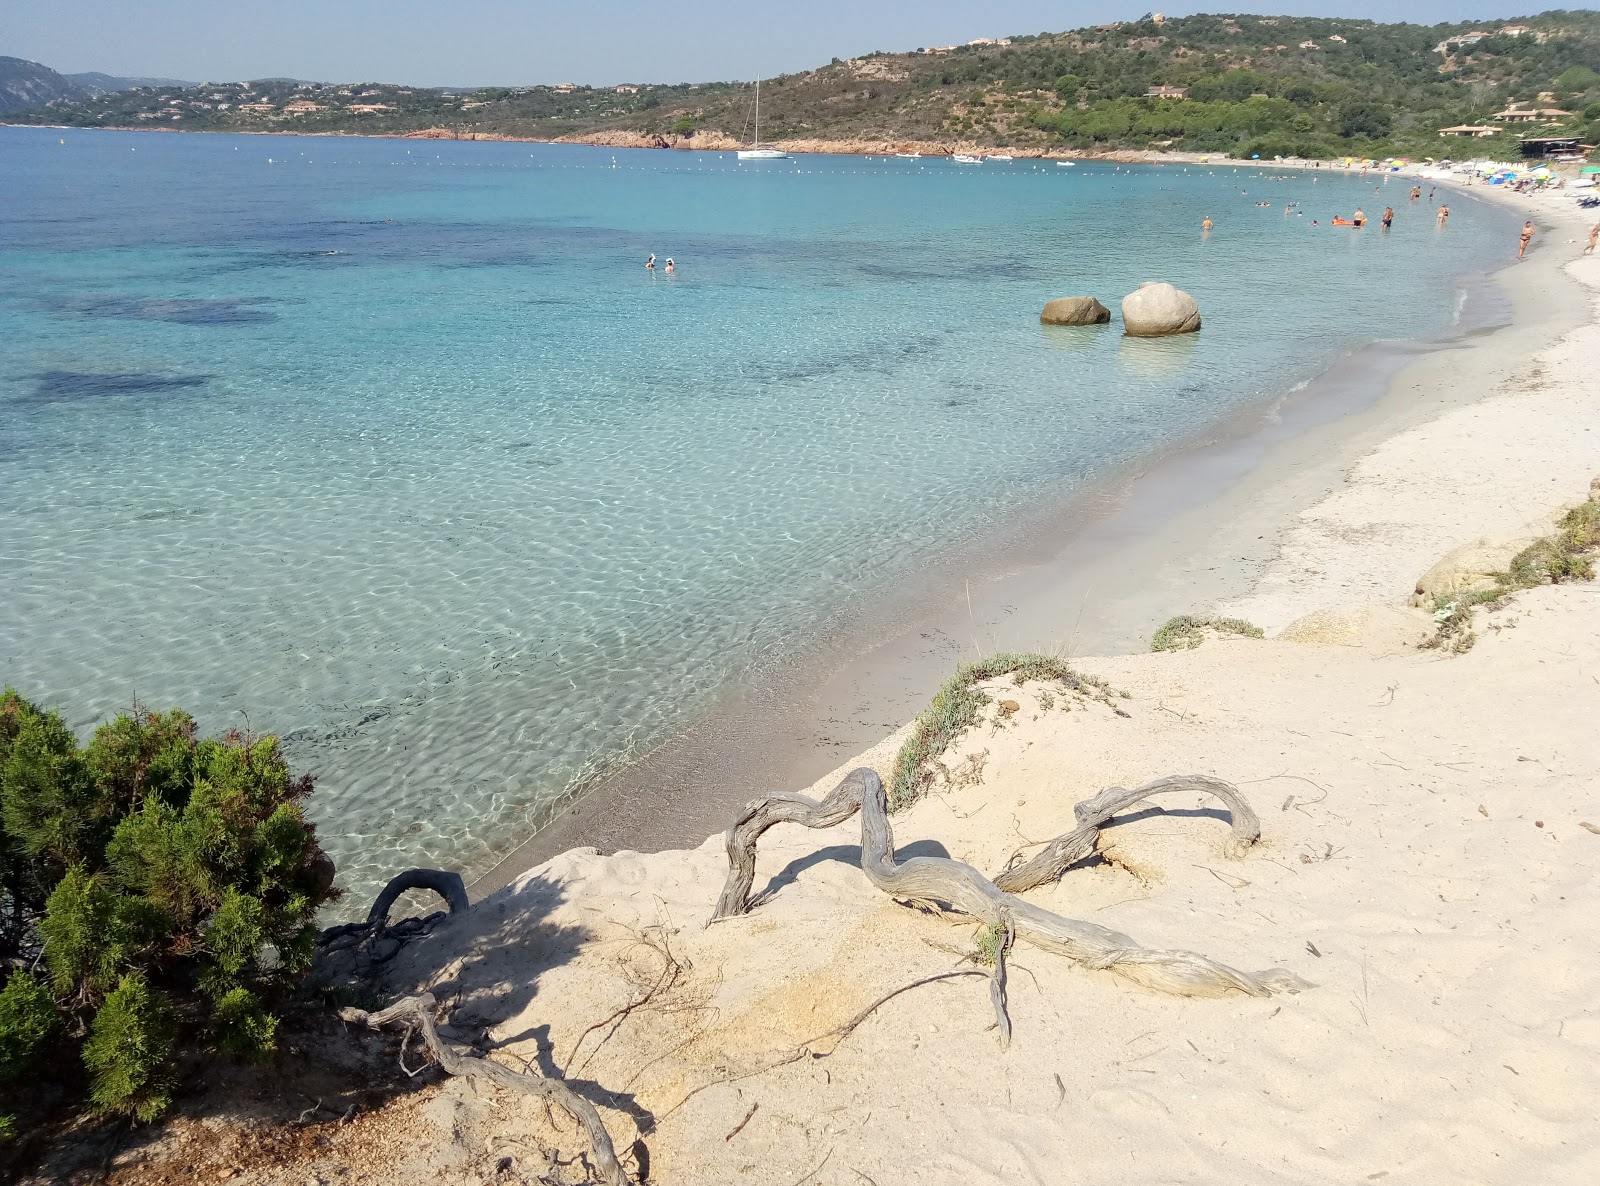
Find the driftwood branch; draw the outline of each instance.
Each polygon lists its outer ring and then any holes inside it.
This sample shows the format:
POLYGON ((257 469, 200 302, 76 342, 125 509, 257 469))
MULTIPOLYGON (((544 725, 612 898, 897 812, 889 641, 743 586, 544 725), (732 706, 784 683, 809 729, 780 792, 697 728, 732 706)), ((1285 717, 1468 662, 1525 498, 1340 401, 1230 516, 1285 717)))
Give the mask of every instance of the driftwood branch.
POLYGON ((833 826, 860 812, 862 828, 862 868, 871 884, 896 899, 939 903, 992 926, 1010 928, 1017 940, 1094 968, 1110 971, 1147 987, 1186 996, 1213 996, 1236 992, 1265 997, 1276 991, 1296 992, 1310 985, 1287 970, 1276 968, 1254 973, 1242 972, 1193 952, 1143 948, 1132 937, 1095 924, 1058 915, 1003 891, 972 866, 948 858, 918 857, 896 862, 887 811, 887 798, 880 777, 868 768, 854 770, 820 802, 788 792, 748 803, 725 836, 730 870, 713 917, 723 919, 748 912, 754 876, 756 847, 761 836, 776 823, 791 822, 815 829, 833 826))
POLYGON ((403 998, 377 1013, 353 1008, 340 1009, 340 1015, 345 1021, 377 1029, 397 1022, 419 1031, 435 1059, 448 1074, 482 1079, 506 1089, 554 1103, 569 1113, 585 1129, 601 1179, 610 1186, 631 1186, 631 1180, 616 1158, 614 1145, 594 1105, 571 1090, 564 1082, 517 1071, 490 1060, 462 1052, 439 1036, 434 1019, 436 1002, 431 993, 403 998))
POLYGON ((452 914, 468 910, 469 902, 463 879, 459 873, 426 869, 411 869, 392 877, 370 907, 366 923, 368 928, 381 928, 387 926, 388 916, 393 904, 404 893, 414 889, 430 890, 443 898, 452 914))
POLYGON ((1069 866, 1095 852, 1102 827, 1116 815, 1154 795, 1173 792, 1203 792, 1215 796, 1228 808, 1233 823, 1225 851, 1229 857, 1241 857, 1260 838, 1261 830, 1257 816, 1232 785, 1220 779, 1199 775, 1170 776, 1133 789, 1111 787, 1076 805, 1074 812, 1078 827, 1056 839, 1027 862, 1004 871, 993 880, 1004 893, 1020 893, 1060 877, 1069 866))

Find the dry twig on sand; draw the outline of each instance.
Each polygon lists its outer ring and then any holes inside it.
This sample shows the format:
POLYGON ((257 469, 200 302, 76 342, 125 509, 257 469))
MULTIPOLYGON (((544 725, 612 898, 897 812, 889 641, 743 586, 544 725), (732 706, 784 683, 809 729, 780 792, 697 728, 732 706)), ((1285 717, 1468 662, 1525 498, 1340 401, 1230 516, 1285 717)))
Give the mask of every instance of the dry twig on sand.
POLYGON ((630 1178, 617 1160, 613 1143, 594 1105, 575 1093, 564 1082, 514 1070, 499 1063, 458 1050, 438 1034, 434 1018, 436 1002, 431 993, 403 998, 383 1010, 371 1012, 350 1007, 339 1010, 343 1020, 377 1029, 398 1022, 420 1032, 432 1056, 448 1074, 483 1079, 498 1086, 556 1104, 573 1116, 586 1132, 601 1179, 610 1186, 631 1186, 630 1178))

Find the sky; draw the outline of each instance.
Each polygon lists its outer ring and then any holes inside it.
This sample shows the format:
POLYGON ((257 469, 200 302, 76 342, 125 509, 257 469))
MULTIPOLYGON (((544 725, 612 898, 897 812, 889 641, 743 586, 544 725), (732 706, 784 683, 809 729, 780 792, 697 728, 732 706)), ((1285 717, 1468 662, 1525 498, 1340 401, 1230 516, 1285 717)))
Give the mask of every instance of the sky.
MULTIPOLYGON (((433 86, 702 81, 744 79, 802 70, 874 50, 898 51, 987 37, 1055 31, 1137 17, 1150 11, 1151 0, 816 0, 780 4, 733 0, 550 2, 544 0, 263 0, 243 4, 208 0, 0 0, 0 53, 35 60, 59 71, 169 77, 198 82, 284 76, 321 81, 391 81, 433 86)), ((1224 0, 1211 10, 1405 20, 1428 24, 1497 15, 1465 0, 1324 0, 1320 2, 1224 0)), ((1170 16, 1208 9, 1162 8, 1170 16)))

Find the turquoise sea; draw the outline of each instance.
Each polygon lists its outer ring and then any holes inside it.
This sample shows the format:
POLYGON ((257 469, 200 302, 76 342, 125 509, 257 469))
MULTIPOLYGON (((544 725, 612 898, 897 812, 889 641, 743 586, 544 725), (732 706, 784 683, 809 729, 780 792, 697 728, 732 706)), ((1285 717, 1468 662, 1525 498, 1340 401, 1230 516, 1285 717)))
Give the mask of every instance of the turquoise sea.
POLYGON ((208 730, 239 724, 285 736, 295 765, 318 775, 314 814, 356 902, 387 873, 416 863, 481 870, 557 804, 709 707, 732 685, 791 658, 829 622, 1025 504, 1057 497, 1287 390, 1366 342, 1447 333, 1467 285, 1506 258, 1513 217, 1461 200, 1442 234, 1402 181, 1243 169, 809 158, 743 165, 727 154, 486 143, 0 129, 0 676, 85 729, 134 700, 194 710, 208 730), (1197 297, 1206 328, 1188 340, 1124 340, 1118 329, 1043 329, 1037 311, 1050 296, 1092 293, 1111 306, 1145 279, 1168 279, 1197 297), (1387 200, 1400 214, 1391 234, 1328 227, 1359 204, 1375 219, 1387 200), (678 262, 675 277, 643 270, 649 253, 678 262))

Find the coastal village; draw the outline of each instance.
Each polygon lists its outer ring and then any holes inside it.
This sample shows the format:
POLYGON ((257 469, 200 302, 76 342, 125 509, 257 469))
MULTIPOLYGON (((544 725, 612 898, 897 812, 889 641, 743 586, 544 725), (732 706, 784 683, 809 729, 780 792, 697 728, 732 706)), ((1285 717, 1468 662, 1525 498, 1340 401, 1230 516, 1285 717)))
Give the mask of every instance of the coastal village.
MULTIPOLYGON (((1188 276, 1048 275, 1013 321, 1070 378, 1106 343, 1127 372, 1216 379, 1211 337, 1243 333, 1197 301, 1212 254, 1263 245, 1182 196, 1189 170, 1269 230, 1315 227, 1379 305, 1392 295, 1369 247, 1481 234, 1483 266, 1430 337, 1351 341, 1326 374, 1262 394, 1082 485, 1071 522, 1009 504, 955 560, 925 563, 928 595, 884 608, 869 642, 844 633, 843 601, 813 618, 824 677, 794 692, 802 645, 669 742, 599 771, 476 867, 435 839, 440 859, 347 889, 335 818, 312 822, 327 781, 249 709, 257 671, 222 706, 143 703, 85 726, 51 698, 0 682, 0 1181, 25 1186, 671 1186, 1162 1182, 1571 1184, 1600 1182, 1600 970, 1593 924, 1600 896, 1600 67, 1600 15, 1564 13, 1425 29, 1335 18, 1173 16, 855 56, 760 84, 738 82, 444 87, 286 79, 78 89, 1 117, 0 138, 45 194, 58 167, 132 188, 157 175, 69 155, 86 142, 160 171, 147 145, 228 143, 182 132, 352 139, 554 144, 595 164, 565 186, 631 185, 615 155, 638 147, 717 156, 711 184, 804 181, 824 205, 834 182, 788 154, 837 154, 854 187, 864 161, 980 186, 1008 169, 1037 183, 1147 174, 1188 276), (806 720, 809 765, 785 765, 747 715, 806 720), (1139 645, 1096 652, 1079 641, 1090 598, 1139 645), (870 703, 870 663, 918 694, 915 716, 870 703), (746 771, 753 795, 729 789, 723 751, 805 777, 746 771), (1365 205, 1306 214, 1313 187, 1365 205), (667 843, 676 809, 715 823, 667 843), (950 661, 936 683, 898 652, 950 661)), ((199 402, 230 342, 279 323, 261 274, 295 267, 295 303, 351 261, 344 246, 268 238, 201 275, 221 236, 129 220, 110 250, 19 189, 0 229, 28 268, 26 371, 0 402, 31 422, 70 427, 50 447, 70 464, 134 445, 176 407, 181 432, 248 414, 241 391, 199 402), (160 248, 179 260, 159 291, 138 256, 160 248), (176 342, 202 359, 181 372, 148 361, 176 342)), ((430 388, 412 405, 379 404, 429 342, 399 336, 395 308, 346 306, 340 332, 389 342, 394 358, 356 413, 327 412, 343 515, 359 520, 362 494, 425 485, 427 504, 319 551, 241 514, 238 531, 287 575, 264 594, 279 622, 337 566, 402 576, 361 590, 381 650, 395 650, 422 590, 422 532, 456 543, 485 523, 508 552, 533 531, 494 487, 446 488, 447 470, 385 465, 392 438, 492 438, 430 388), (392 571, 369 551, 398 520, 414 531, 392 571)), ((586 341, 705 298, 692 271, 634 251, 624 280, 493 288, 514 268, 536 278, 569 233, 601 262, 635 250, 619 215, 499 221, 462 202, 459 237, 397 239, 423 207, 400 188, 395 218, 363 208, 350 243, 445 271, 475 267, 531 340, 579 325, 586 341)), ((203 517, 254 505, 255 481, 299 444, 229 437, 203 506, 140 491, 108 507, 127 572, 159 566, 196 601, 236 575, 171 559, 203 517)), ((530 489, 562 466, 574 432, 617 433, 616 422, 662 413, 694 383, 663 366, 640 398, 612 387, 593 426, 531 398, 544 374, 521 375, 518 435, 479 455, 530 489)), ((865 251, 852 226, 820 269, 756 270, 752 229, 732 247, 743 302, 761 285, 827 288, 789 321, 838 327, 843 254, 865 251)), ((424 680, 446 686, 592 644, 559 637, 496 654, 484 624, 459 669, 441 618, 424 680)), ((591 615, 609 583, 676 605, 669 631, 690 636, 719 606, 703 590, 622 572, 571 599, 591 615)), ((474 806, 450 787, 420 817, 384 783, 394 830, 460 838, 474 806)), ((591 472, 572 513, 603 524, 593 548, 635 549, 626 501, 591 472)), ((1085 433, 1119 395, 1064 380, 1046 432, 1085 433)), ((482 587, 483 623, 522 611, 464 545, 448 554, 450 580, 482 587)), ((459 720, 390 748, 393 763, 481 741, 459 720)), ((737 460, 665 438, 646 460, 668 487, 679 455, 722 474, 737 460)), ((609 671, 562 685, 565 728, 600 711, 609 671)), ((853 484, 904 442, 861 433, 835 484, 853 484)), ((742 356, 749 383, 809 399, 808 379, 742 356)), ((349 653, 319 652, 283 626, 279 649, 354 680, 349 653)), ((22 658, 64 622, 41 612, 0 639, 22 658)), ((877 315, 889 282, 935 287, 909 258, 901 271, 866 264, 877 315)), ((12 543, 14 570, 42 589, 63 564, 12 543)), ((879 356, 828 379, 888 387, 879 356)), ((942 407, 1005 408, 953 382, 942 407)), ((453 203, 469 184, 441 169, 426 181, 453 203)), ((954 431, 919 404, 904 433, 954 431)), ((829 571, 846 543, 821 540, 806 563, 829 571)), ((752 416, 742 449, 769 449, 770 424, 752 416)), ((550 738, 518 734, 519 761, 534 763, 550 738)), ((729 584, 756 579, 732 545, 729 584)), ((156 637, 131 609, 116 633, 156 637)), ((19 490, 17 516, 49 510, 19 490)))

